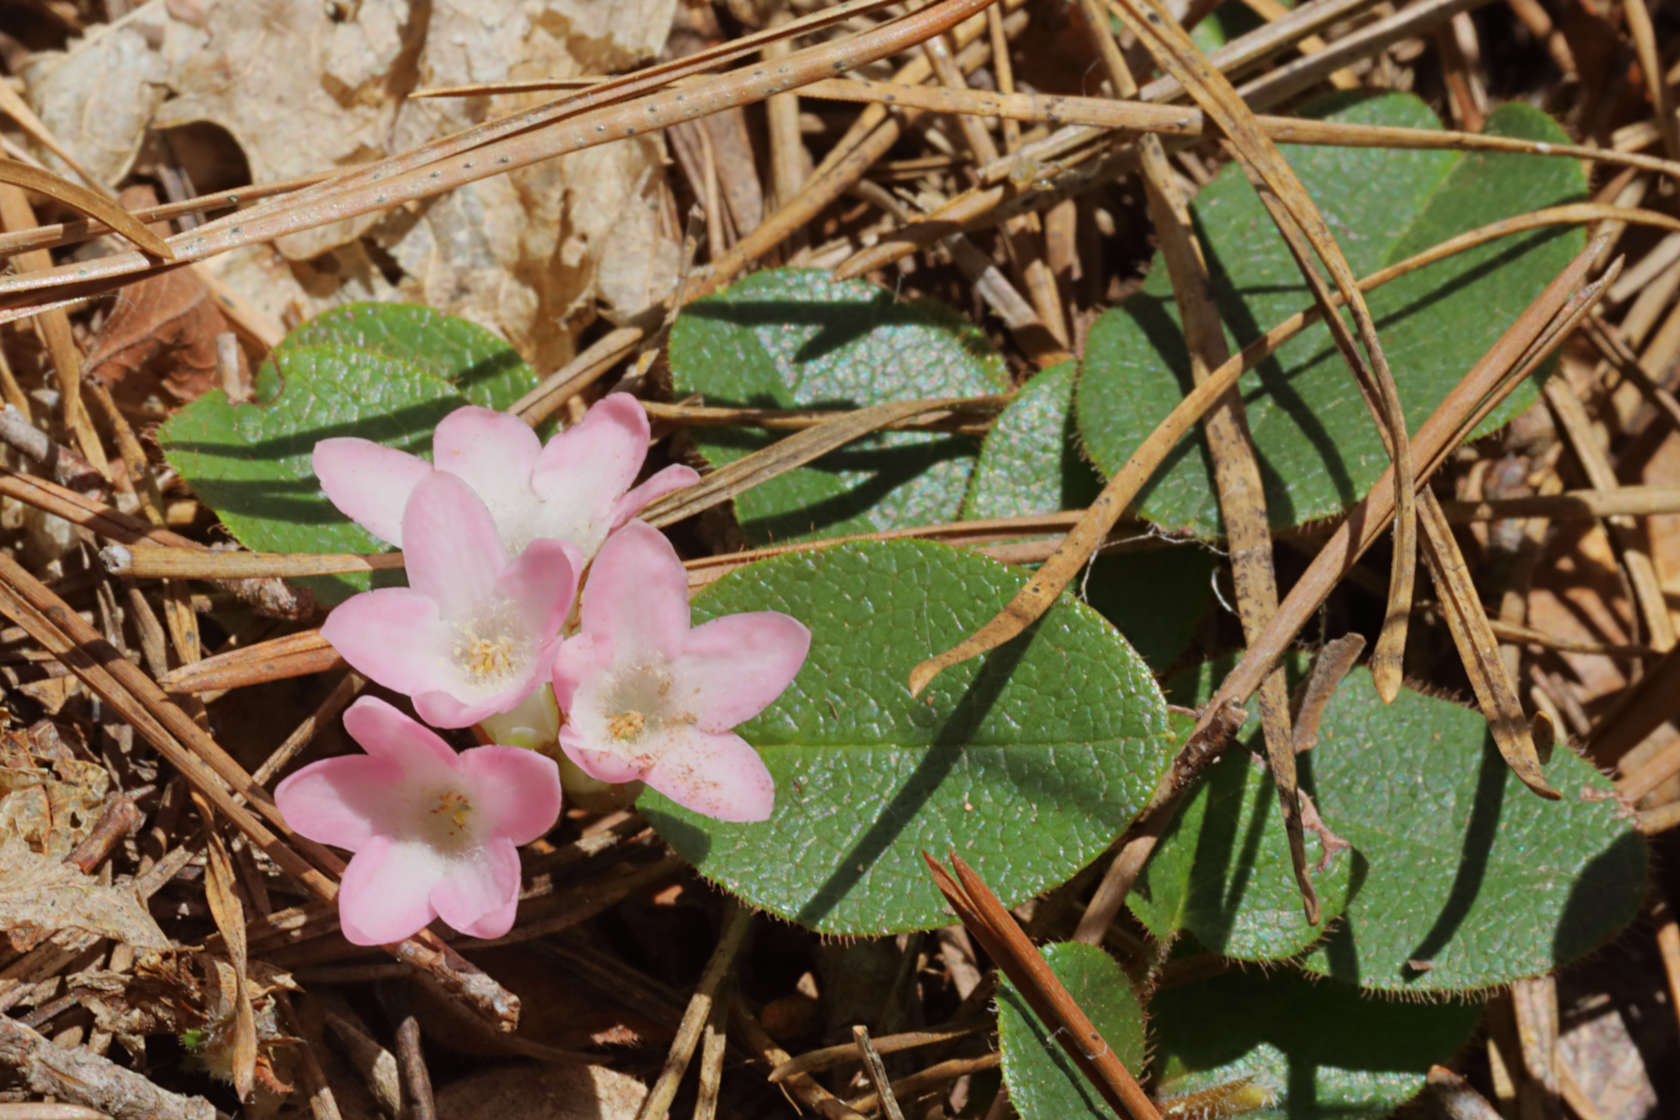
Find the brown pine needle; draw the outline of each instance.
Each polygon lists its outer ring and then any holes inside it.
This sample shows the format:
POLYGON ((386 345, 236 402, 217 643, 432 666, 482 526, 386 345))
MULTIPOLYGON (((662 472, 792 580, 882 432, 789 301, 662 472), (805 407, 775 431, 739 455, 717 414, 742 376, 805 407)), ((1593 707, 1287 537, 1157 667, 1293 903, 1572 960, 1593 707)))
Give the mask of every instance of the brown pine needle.
POLYGON ((979 876, 954 852, 949 857, 957 876, 956 880, 926 852, 922 853, 935 882, 965 926, 1025 998, 1037 1016, 1117 1114, 1137 1120, 1160 1120, 1160 1113, 1013 918, 979 876))
MULTIPOLYGON (((1126 130, 1164 136, 1206 138, 1220 134, 1200 109, 1143 101, 1029 93, 1004 93, 848 78, 820 80, 800 89, 803 97, 910 107, 932 112, 1004 118, 1029 123, 1079 125, 1108 130, 1126 130)), ((1650 171, 1680 180, 1680 161, 1586 145, 1562 144, 1455 130, 1373 125, 1258 114, 1253 118, 1260 131, 1273 142, 1325 146, 1393 148, 1403 150, 1489 151, 1583 160, 1650 171)))
POLYGON ((79 212, 86 214, 108 225, 111 230, 137 246, 146 253, 165 261, 173 260, 173 250, 162 238, 104 194, 71 182, 49 172, 14 160, 0 159, 0 181, 48 196, 79 212))

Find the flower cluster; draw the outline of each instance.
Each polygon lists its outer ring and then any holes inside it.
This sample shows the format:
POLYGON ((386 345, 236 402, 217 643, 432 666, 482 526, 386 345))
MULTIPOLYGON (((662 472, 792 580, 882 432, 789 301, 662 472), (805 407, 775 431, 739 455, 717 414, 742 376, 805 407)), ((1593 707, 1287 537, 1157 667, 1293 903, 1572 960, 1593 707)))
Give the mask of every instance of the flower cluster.
POLYGON ((355 852, 340 889, 340 917, 345 936, 359 945, 401 940, 437 917, 471 936, 498 937, 510 928, 520 884, 516 847, 542 836, 559 816, 561 789, 556 750, 587 776, 603 783, 644 782, 685 807, 723 820, 752 821, 768 818, 775 794, 770 773, 756 751, 731 729, 774 701, 798 673, 810 644, 807 628, 788 615, 767 611, 725 616, 692 628, 685 568, 666 537, 635 517, 654 498, 697 481, 692 469, 671 465, 636 486, 650 437, 646 413, 631 396, 614 393, 545 445, 518 417, 476 407, 460 408, 438 424, 431 462, 358 438, 325 439, 314 449, 314 471, 333 504, 372 533, 404 549, 409 587, 373 590, 348 599, 329 615, 322 633, 353 668, 380 684, 410 696, 422 720, 441 728, 477 727, 492 744, 456 754, 439 736, 382 701, 365 698, 346 711, 345 727, 367 753, 315 762, 280 783, 275 798, 288 823, 305 836, 355 852))

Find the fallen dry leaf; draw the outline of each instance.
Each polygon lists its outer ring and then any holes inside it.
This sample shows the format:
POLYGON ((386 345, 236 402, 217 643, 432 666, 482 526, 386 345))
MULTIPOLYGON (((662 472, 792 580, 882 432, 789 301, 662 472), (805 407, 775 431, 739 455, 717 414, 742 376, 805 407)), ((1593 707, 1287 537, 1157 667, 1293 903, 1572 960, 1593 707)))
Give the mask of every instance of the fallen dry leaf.
POLYGON ((59 930, 76 929, 122 941, 139 950, 165 949, 170 943, 131 888, 101 885, 96 879, 55 859, 35 853, 23 840, 9 836, 0 846, 0 926, 16 951, 25 951, 59 930))
MULTIPOLYGON (((206 122, 225 130, 243 152, 255 182, 270 182, 400 152, 551 95, 405 101, 418 86, 619 72, 657 57, 669 33, 678 0, 538 0, 518 7, 489 0, 362 0, 350 18, 317 0, 208 5, 152 0, 114 24, 89 32, 80 63, 60 67, 77 82, 61 90, 44 67, 27 93, 75 152, 106 151, 100 173, 115 176, 128 166, 146 131, 206 122), (123 105, 113 104, 88 51, 113 50, 123 105)), ((350 300, 405 298, 474 320, 496 332, 542 369, 572 357, 575 337, 601 312, 618 322, 633 318, 674 291, 681 260, 681 232, 668 207, 663 140, 642 136, 484 180, 389 214, 371 214, 283 237, 274 244, 220 258, 209 265, 230 289, 276 319, 293 322, 350 300)), ((196 292, 187 281, 173 280, 133 296, 99 341, 100 377, 117 381, 144 364, 179 359, 183 365, 163 388, 187 400, 208 382, 196 292), (153 341, 144 327, 167 322, 166 337, 153 341)))
MULTIPOLYGON (((144 1055, 146 1035, 167 1034, 186 1036, 200 1065, 227 1081, 232 1070, 229 1058, 237 1031, 236 971, 225 955, 212 952, 169 952, 140 959, 132 973, 90 969, 77 975, 70 986, 77 999, 92 1010, 97 1028, 111 1032, 131 1052, 144 1055)), ((277 1066, 284 1066, 278 1047, 293 1041, 280 1029, 273 992, 299 990, 289 974, 265 962, 256 959, 247 963, 246 989, 250 997, 256 1041, 255 1075, 259 1086, 270 1092, 284 1093, 290 1090, 277 1066)))
MULTIPOLYGON (((122 288, 96 337, 87 360, 87 371, 124 398, 142 398, 159 389, 180 402, 192 400, 220 384, 216 356, 216 336, 232 328, 206 286, 189 267, 161 273, 122 288)), ((249 381, 242 350, 240 356, 242 384, 249 381)))
MULTIPOLYGON (((153 114, 166 97, 169 63, 159 48, 165 36, 168 19, 160 0, 153 0, 117 23, 98 26, 64 52, 37 52, 22 72, 25 94, 44 126, 104 186, 114 186, 132 167, 153 114)), ((55 155, 37 145, 31 145, 51 170, 75 178, 75 173, 55 155)))
MULTIPOLYGON (((540 368, 553 368, 573 355, 575 335, 593 319, 595 298, 627 317, 667 296, 676 283, 680 244, 662 227, 663 143, 651 137, 613 143, 480 181, 422 204, 418 220, 407 211, 388 217, 372 233, 407 275, 398 288, 404 297, 465 316, 501 334, 540 368)), ((486 19, 484 0, 435 3, 418 65, 420 86, 611 72, 647 60, 662 46, 674 14, 674 0, 647 0, 611 5, 575 0, 553 0, 520 8, 499 8, 497 19, 486 19)), ((548 100, 549 94, 516 98, 464 98, 409 101, 398 112, 389 150, 402 150, 522 106, 548 100)))
POLYGON ((0 837, 21 839, 32 851, 60 861, 84 839, 102 811, 110 790, 110 777, 104 765, 76 758, 59 738, 57 729, 45 719, 27 729, 0 731, 0 837))
POLYGON ((490 1115, 501 1120, 633 1120, 648 1092, 645 1086, 634 1078, 602 1066, 541 1066, 517 1065, 492 1070, 454 1082, 436 1096, 436 1110, 439 1120, 477 1120, 490 1115))
MULTIPOLYGON (((201 29, 164 12, 169 84, 177 95, 158 109, 152 124, 162 129, 204 120, 228 130, 245 154, 256 182, 269 182, 371 158, 385 150, 386 134, 404 89, 391 84, 426 20, 417 17, 419 5, 400 0, 361 0, 353 20, 335 19, 331 6, 316 0, 273 0, 260 4, 216 4, 208 6, 201 29)), ((288 257, 307 259, 352 240, 377 219, 372 215, 285 237, 279 244, 288 257)))

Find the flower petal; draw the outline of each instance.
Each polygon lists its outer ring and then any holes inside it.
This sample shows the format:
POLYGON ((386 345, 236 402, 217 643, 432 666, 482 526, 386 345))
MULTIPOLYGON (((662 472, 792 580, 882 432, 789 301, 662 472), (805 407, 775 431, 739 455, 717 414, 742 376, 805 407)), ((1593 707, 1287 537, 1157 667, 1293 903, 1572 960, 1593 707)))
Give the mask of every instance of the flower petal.
POLYGON ((562 804, 562 792, 557 764, 551 759, 535 751, 513 746, 489 745, 466 750, 459 757, 463 776, 470 784, 475 811, 482 812, 495 823, 495 832, 518 846, 531 843, 549 831, 558 819, 562 804))
POLYGON ((593 561, 583 596, 581 616, 582 630, 606 645, 613 661, 656 658, 667 660, 679 655, 690 621, 687 574, 675 551, 664 535, 644 522, 632 521, 609 537, 593 561))
POLYGON ((645 460, 649 442, 650 426, 645 410, 632 395, 613 392, 592 406, 579 423, 551 438, 543 448, 530 479, 534 492, 545 497, 558 491, 575 488, 585 479, 591 488, 616 498, 631 487, 645 460))
POLYGON ((538 639, 559 634, 570 612, 583 562, 577 548, 570 543, 549 539, 532 541, 515 561, 504 569, 496 583, 495 595, 511 604, 538 639))
POLYGON ((643 779, 648 785, 690 810, 724 821, 748 822, 766 820, 774 808, 774 781, 758 752, 734 733, 713 733, 690 727, 670 729, 655 752, 656 760, 643 779))
POLYGON ((567 758, 590 777, 598 781, 616 784, 641 780, 645 771, 633 763, 621 753, 599 749, 586 743, 581 737, 566 727, 562 727, 559 737, 559 743, 567 758))
POLYGON ((677 464, 665 467, 640 484, 627 492, 614 504, 611 515, 611 527, 616 529, 637 515, 645 507, 661 496, 696 484, 700 478, 698 472, 684 465, 677 464))
POLYGON ((774 610, 726 615, 698 626, 689 633, 681 656, 672 664, 672 702, 708 731, 725 731, 759 713, 779 697, 796 676, 807 657, 811 638, 809 629, 789 615, 774 610))
POLYGON ((403 511, 415 486, 433 470, 422 458, 360 438, 337 437, 316 442, 312 455, 313 470, 327 496, 340 511, 378 537, 401 548, 403 511))
POLYGON ((346 729, 353 739, 370 755, 400 767, 403 776, 420 767, 457 770, 459 756, 441 737, 391 704, 377 697, 363 696, 351 704, 342 717, 346 729))
POLYGON ((379 684, 410 695, 441 686, 459 677, 450 655, 451 630, 441 619, 435 600, 411 588, 385 588, 355 595, 332 610, 322 628, 322 635, 354 668, 379 684))
POLYGON ((435 471, 416 487, 404 512, 405 563, 410 586, 436 600, 444 618, 471 617, 490 596, 509 559, 487 505, 465 481, 447 472, 435 471))
POLYGON ((352 858, 341 881, 338 898, 341 929, 346 939, 356 945, 378 945, 401 941, 425 927, 436 915, 429 897, 438 881, 441 865, 429 846, 396 843, 384 836, 376 836, 352 858))
POLYGON ((466 858, 451 860, 442 878, 431 889, 430 902, 438 916, 454 929, 473 937, 494 938, 506 934, 512 925, 517 904, 521 878, 519 858, 513 843, 499 836, 471 851, 466 858))
POLYGON ((541 441, 528 425, 513 414, 468 405, 454 411, 439 424, 433 438, 433 460, 437 468, 462 477, 483 500, 498 525, 504 529, 529 517, 536 500, 531 488, 531 477, 541 451, 541 441))
POLYGON ((353 851, 363 848, 377 832, 390 832, 391 789, 401 776, 401 768, 393 760, 365 755, 350 755, 324 759, 303 767, 277 784, 273 798, 288 826, 311 840, 353 851))
POLYGON ((491 716, 510 711, 522 704, 540 685, 546 664, 540 659, 533 659, 528 671, 505 688, 492 694, 476 694, 464 685, 457 690, 439 689, 417 693, 413 697, 416 711, 426 722, 440 728, 458 728, 473 725, 491 716))
POLYGON ((553 664, 552 683, 556 701, 561 710, 569 712, 574 703, 578 688, 590 678, 606 670, 610 665, 610 647, 594 639, 590 634, 584 633, 567 639, 561 643, 553 664))

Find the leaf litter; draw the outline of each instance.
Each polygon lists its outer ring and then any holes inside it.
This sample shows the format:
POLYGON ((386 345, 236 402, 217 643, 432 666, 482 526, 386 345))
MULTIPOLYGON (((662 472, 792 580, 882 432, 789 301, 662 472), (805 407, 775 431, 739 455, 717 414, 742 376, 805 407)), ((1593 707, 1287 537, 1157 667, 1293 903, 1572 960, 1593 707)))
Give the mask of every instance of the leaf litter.
MULTIPOLYGON (((331 880, 331 855, 264 842, 265 794, 242 788, 243 817, 220 788, 204 834, 191 785, 140 745, 151 709, 87 690, 76 653, 45 654, 22 616, 0 639, 8 719, 0 755, 0 925, 9 946, 0 1047, 16 1099, 67 1098, 116 1116, 283 1115, 411 1111, 413 1115, 546 1114, 574 1098, 604 1117, 651 1115, 646 1087, 684 1077, 669 1115, 790 1115, 781 1088, 822 1115, 1003 1116, 980 929, 956 926, 828 947, 790 924, 762 922, 702 1022, 684 1013, 725 911, 721 893, 664 851, 664 839, 701 866, 730 860, 684 823, 655 812, 580 807, 525 857, 525 902, 505 948, 416 940, 389 957, 352 952, 293 868, 331 880), (473 1012, 540 996, 559 974, 595 991, 588 1024, 559 1028, 527 1006, 525 1030, 503 1034, 473 1012), (833 1074, 783 1072, 868 1020, 833 1074), (434 983, 415 1000, 415 969, 434 983)), ((1099 143, 1040 159, 1061 133, 906 112, 888 144, 856 146, 858 109, 800 97, 776 124, 757 96, 717 101, 731 128, 688 129, 674 144, 637 122, 684 97, 681 85, 603 114, 637 135, 497 174, 489 165, 446 192, 335 221, 304 187, 273 205, 293 216, 279 236, 72 306, 77 368, 15 327, 0 327, 0 386, 48 441, 46 458, 6 454, 5 474, 47 476, 88 433, 62 426, 66 378, 116 383, 116 412, 94 415, 115 467, 93 498, 201 543, 226 543, 215 512, 155 455, 118 456, 119 425, 142 435, 223 377, 218 337, 238 330, 246 363, 262 362, 258 315, 287 327, 354 300, 411 300, 486 326, 572 399, 620 386, 659 399, 676 294, 765 215, 761 263, 830 268, 869 253, 882 289, 954 307, 1017 386, 1056 350, 1028 345, 1034 324, 1081 353, 1092 320, 1125 300, 1151 249, 1136 180, 1070 182, 1126 145, 1099 143), (918 210, 1033 179, 999 228, 981 206, 961 240, 880 254, 918 210), (641 332, 634 358, 599 369, 571 363, 611 323, 641 332)), ((1542 411, 1445 459, 1431 481, 1432 532, 1457 537, 1437 562, 1466 568, 1449 598, 1424 582, 1403 668, 1430 697, 1472 693, 1442 614, 1470 611, 1477 673, 1510 679, 1501 705, 1549 720, 1557 742, 1618 779, 1625 805, 1594 775, 1561 787, 1561 811, 1621 853, 1580 871, 1573 905, 1650 903, 1651 921, 1567 970, 1548 936, 1594 940, 1560 885, 1564 917, 1504 955, 1526 973, 1519 1000, 1392 1010, 1347 980, 1346 946, 1380 946, 1412 973, 1376 985, 1451 986, 1467 952, 1501 981, 1501 949, 1471 946, 1487 932, 1472 861, 1439 871, 1439 908, 1389 928, 1351 873, 1347 920, 1320 941, 1289 913, 1289 951, 1312 945, 1306 970, 1242 971, 1207 949, 1209 923, 1290 909, 1288 862, 1267 832, 1267 889, 1244 903, 1245 862, 1180 870, 1219 897, 1192 928, 1119 919, 1105 945, 1161 1019, 1137 1075, 1164 1106, 1182 1092, 1259 1116, 1290 1105, 1280 1062, 1323 1059, 1320 1098, 1375 1116, 1424 1086, 1428 1062, 1452 1058, 1473 1091, 1501 1100, 1559 1094, 1576 1110, 1631 1116, 1661 1094, 1658 1056, 1680 1050, 1680 1029, 1655 998, 1680 969, 1661 856, 1680 814, 1680 752, 1662 700, 1672 634, 1628 581, 1674 593, 1680 501, 1604 529, 1570 509, 1570 492, 1618 500, 1633 484, 1673 491, 1680 425, 1669 383, 1680 344, 1676 265, 1658 263, 1598 304, 1597 325, 1557 349, 1555 381, 1586 407, 1561 436, 1542 411), (1293 991, 1317 1025, 1281 1033, 1247 1020, 1221 1036, 1205 1023, 1293 991), (1411 1048, 1341 1045, 1350 1021, 1410 1032, 1411 1048), (1522 1048, 1548 998, 1561 1001, 1554 1047, 1522 1048), (1652 881, 1632 870, 1633 820, 1659 852, 1652 881), (1653 1064, 1581 1060, 1604 1040, 1653 1064), (1492 1040, 1468 1061, 1460 1045, 1479 1014, 1492 1040), (1542 503, 1501 518, 1497 504, 1522 495, 1542 503), (1494 511, 1446 528, 1476 502, 1494 511), (1612 982, 1608 958, 1636 962, 1612 982)), ((397 0, 256 6, 153 0, 101 9, 55 5, 51 33, 7 41, 6 61, 43 125, 105 191, 147 182, 174 204, 214 187, 265 184, 384 159, 555 95, 538 90, 410 100, 423 87, 633 72, 669 49, 676 2, 413 5, 397 0)), ((1582 120, 1605 121, 1605 146, 1675 157, 1642 72, 1614 102, 1593 70, 1609 47, 1671 68, 1672 16, 1546 23, 1519 5, 1522 31, 1415 3, 1401 11, 1449 30, 1424 38, 1336 24, 1316 29, 1331 43, 1366 42, 1334 60, 1338 85, 1411 86, 1449 126, 1475 130, 1496 100, 1537 100, 1580 141, 1582 120), (1515 70, 1486 65, 1502 35, 1520 44, 1515 70)), ((1 542, 27 552, 38 610, 68 612, 154 676, 295 634, 232 600, 200 548, 202 579, 116 579, 93 563, 94 536, 65 531, 50 550, 7 488, 1 542), (179 626, 181 604, 197 612, 198 640, 179 626)), ((276 665, 166 700, 238 769, 343 752, 336 713, 360 685, 276 665)), ((1104 66, 1090 25, 1066 11, 1005 6, 955 30, 938 84, 954 102, 988 89, 1085 94, 1104 66), (1041 66, 1047 42, 1068 65, 1041 66)), ((852 424, 816 463, 755 434, 742 408, 738 428, 675 411, 655 429, 668 457, 725 461, 767 442, 753 481, 837 464, 888 490, 903 468, 854 443, 881 423, 852 424)), ((1241 649, 1248 590, 1164 581, 1184 618, 1149 664, 1161 676, 1241 649)), ((1499 768, 1470 720, 1389 779, 1462 784, 1466 852, 1485 825, 1499 768)), ((1615 247, 1632 273, 1674 220, 1672 173, 1648 166, 1590 182, 1625 221, 1615 247)), ((1380 553, 1332 590, 1304 642, 1382 631, 1388 555, 1380 553)), ((1036 938, 1067 940, 1108 889, 1093 870, 1015 907, 1036 938)), ((1051 496, 1037 518, 1090 495, 1080 455, 987 456, 979 462, 1036 463, 1021 492, 1051 496)), ((810 6, 763 0, 683 15, 683 34, 721 39, 805 15, 810 6)), ((740 524, 716 506, 676 528, 684 553, 739 567, 740 524)), ((758 486, 743 503, 774 518, 768 550, 838 519, 758 486)), ((1211 145, 1169 141, 1166 164, 1182 183, 1206 183, 1227 157, 1211 145)), ((1373 781, 1324 742, 1301 759, 1302 785, 1373 781)), ((1274 560, 1284 585, 1323 538, 1314 524, 1279 529, 1274 560)), ((961 487, 936 515, 893 519, 891 533, 958 540, 961 487)), ((1055 543, 1042 529, 980 546, 1014 563, 1043 561, 1055 543)), ((1244 829, 1278 829, 1269 786, 1247 787, 1233 813, 1244 829)), ((1558 874, 1542 852, 1496 848, 1499 875, 1558 874)), ((866 42, 886 17, 860 9, 818 40, 866 42)), ((1133 521, 1089 546, 1158 548, 1156 531, 1133 521)), ((989 808, 978 786, 946 805, 953 835, 989 808)), ((1318 796, 1328 834, 1359 836, 1352 809, 1318 796)), ((1180 758, 1161 811, 1176 810, 1203 761, 1180 758)), ((1198 802, 1201 862, 1230 822, 1198 802)), ((35 487, 28 518, 74 513, 72 502, 35 487)), ((73 182, 80 173, 20 133, 19 147, 73 182)), ((789 389, 789 403, 843 411, 879 398, 809 400, 789 389)), ((806 896, 836 889, 808 860, 799 883, 806 896)), ((905 360, 911 395, 946 396, 905 360)), ((1394 858, 1380 836, 1341 861, 1394 858)), ((903 54, 869 66, 870 79, 918 64, 903 54)), ((1073 1066, 1037 1064, 1032 1077, 1078 1078, 1073 1066)), ((843 904, 875 905, 868 875, 843 904)), ((755 305, 766 338, 791 329, 755 305)), ((1253 108, 1291 113, 1262 87, 1253 108)))

